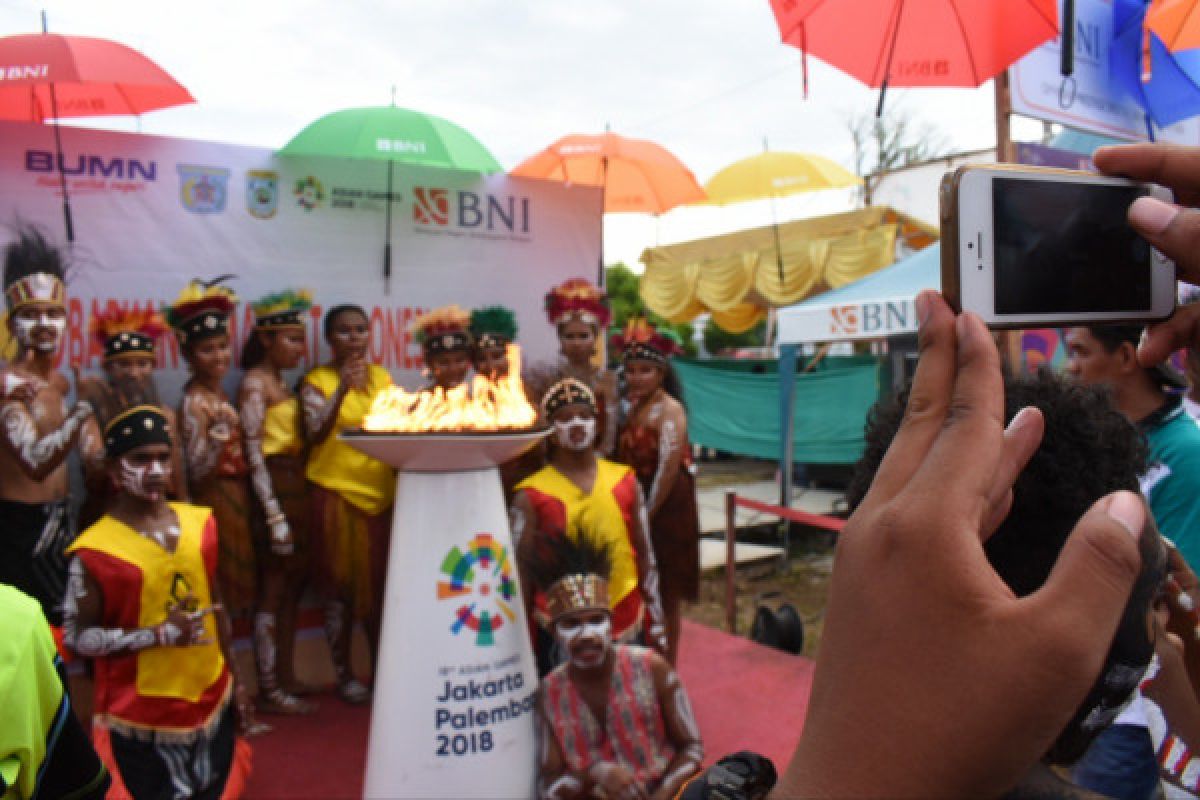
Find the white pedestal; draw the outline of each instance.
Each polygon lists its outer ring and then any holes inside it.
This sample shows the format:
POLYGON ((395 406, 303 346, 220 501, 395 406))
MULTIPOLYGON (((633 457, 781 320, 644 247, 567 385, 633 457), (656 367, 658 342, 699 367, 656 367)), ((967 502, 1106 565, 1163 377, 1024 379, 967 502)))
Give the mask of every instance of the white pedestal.
POLYGON ((464 472, 399 472, 364 789, 367 798, 532 798, 536 772, 535 706, 537 675, 528 635, 501 484, 494 466, 464 472))

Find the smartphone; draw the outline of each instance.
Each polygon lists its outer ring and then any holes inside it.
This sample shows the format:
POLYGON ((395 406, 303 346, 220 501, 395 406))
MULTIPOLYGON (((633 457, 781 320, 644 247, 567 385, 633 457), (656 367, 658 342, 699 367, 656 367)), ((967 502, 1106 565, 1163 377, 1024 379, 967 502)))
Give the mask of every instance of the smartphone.
POLYGON ((1171 201, 1171 193, 1163 187, 1077 171, 997 164, 963 166, 943 178, 939 195, 942 233, 941 274, 943 295, 954 311, 974 311, 990 328, 1029 328, 1104 323, 1139 323, 1164 319, 1174 311, 1176 297, 1175 264, 1155 250, 1127 224, 1127 209, 1137 197, 1148 195, 1171 201))

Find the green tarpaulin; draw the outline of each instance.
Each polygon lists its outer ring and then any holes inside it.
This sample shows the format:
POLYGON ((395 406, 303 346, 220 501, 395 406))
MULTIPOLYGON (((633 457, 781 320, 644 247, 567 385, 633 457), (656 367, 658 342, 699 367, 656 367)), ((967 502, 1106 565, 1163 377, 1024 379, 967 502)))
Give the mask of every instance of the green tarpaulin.
MULTIPOLYGON (((768 459, 780 458, 780 401, 775 362, 726 360, 706 361, 676 359, 672 362, 683 384, 688 410, 689 439, 695 444, 737 454, 768 459)), ((863 432, 867 412, 879 396, 880 367, 876 359, 868 357, 826 359, 816 371, 795 376, 794 459, 798 463, 847 464, 857 461, 864 447, 863 432)))

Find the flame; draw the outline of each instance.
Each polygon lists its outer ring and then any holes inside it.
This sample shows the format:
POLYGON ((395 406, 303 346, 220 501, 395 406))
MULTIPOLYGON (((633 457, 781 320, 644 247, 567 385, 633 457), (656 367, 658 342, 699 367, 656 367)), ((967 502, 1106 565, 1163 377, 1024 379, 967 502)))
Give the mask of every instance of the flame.
POLYGON ((526 430, 535 427, 537 413, 527 399, 521 379, 520 351, 517 346, 511 344, 506 348, 509 368, 506 376, 495 381, 478 375, 469 383, 447 390, 440 388, 412 393, 398 387, 389 387, 378 394, 363 422, 364 431, 380 433, 398 433, 526 430))

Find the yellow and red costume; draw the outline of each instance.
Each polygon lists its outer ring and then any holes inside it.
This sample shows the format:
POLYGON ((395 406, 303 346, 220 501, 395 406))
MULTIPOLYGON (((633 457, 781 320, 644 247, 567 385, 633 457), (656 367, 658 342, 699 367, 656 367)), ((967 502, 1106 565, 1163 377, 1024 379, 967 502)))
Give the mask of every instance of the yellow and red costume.
MULTIPOLYGON (((517 485, 517 491, 524 493, 535 511, 536 518, 528 523, 534 529, 526 532, 566 537, 575 542, 583 532, 598 543, 608 548, 612 565, 609 583, 609 597, 614 638, 619 640, 634 635, 639 631, 644 611, 644 602, 639 586, 639 558, 645 559, 646 554, 640 554, 634 540, 638 487, 636 474, 627 466, 598 458, 596 476, 591 491, 587 493, 550 464, 517 485)), ((545 594, 537 592, 534 599, 535 615, 542 626, 549 629, 545 594)))

